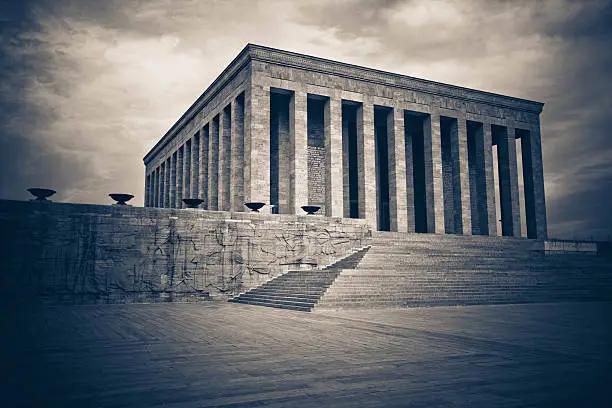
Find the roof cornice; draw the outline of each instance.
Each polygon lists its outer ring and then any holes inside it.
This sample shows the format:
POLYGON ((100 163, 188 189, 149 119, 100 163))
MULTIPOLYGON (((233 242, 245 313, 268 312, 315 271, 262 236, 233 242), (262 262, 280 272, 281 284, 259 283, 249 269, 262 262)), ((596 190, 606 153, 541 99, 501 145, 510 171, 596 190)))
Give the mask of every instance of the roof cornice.
POLYGON ((177 132, 185 126, 197 113, 204 106, 213 98, 214 98, 225 85, 228 82, 235 77, 250 60, 249 51, 250 44, 247 44, 241 51, 219 75, 213 82, 196 100, 171 127, 164 135, 145 156, 143 160, 146 165, 152 156, 165 146, 177 132))
POLYGON ((248 44, 250 59, 301 69, 345 77, 352 79, 421 92, 500 106, 536 113, 542 113, 543 103, 515 97, 467 88, 399 74, 351 64, 263 46, 248 44))
POLYGON ((170 141, 173 136, 195 116, 200 109, 204 106, 246 65, 253 60, 343 77, 357 80, 445 97, 486 104, 539 114, 543 108, 544 103, 442 83, 384 71, 351 64, 248 43, 241 51, 202 94, 172 126, 147 154, 143 159, 145 164, 161 149, 170 141))

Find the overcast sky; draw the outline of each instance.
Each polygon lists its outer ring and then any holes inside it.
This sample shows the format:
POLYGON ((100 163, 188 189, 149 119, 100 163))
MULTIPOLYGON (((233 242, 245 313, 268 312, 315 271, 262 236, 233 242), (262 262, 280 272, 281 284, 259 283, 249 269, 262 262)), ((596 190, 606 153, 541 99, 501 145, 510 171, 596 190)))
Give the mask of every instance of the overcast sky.
POLYGON ((0 0, 0 198, 28 199, 27 187, 40 186, 58 189, 55 200, 85 203, 110 203, 109 192, 129 192, 136 195, 135 204, 142 204, 144 177, 143 156, 248 42, 265 45, 448 83, 545 102, 542 130, 549 232, 552 237, 608 237, 612 229, 612 0, 574 1, 408 0, 404 1, 328 0, 287 1, 275 0, 214 1, 210 0, 0 0))

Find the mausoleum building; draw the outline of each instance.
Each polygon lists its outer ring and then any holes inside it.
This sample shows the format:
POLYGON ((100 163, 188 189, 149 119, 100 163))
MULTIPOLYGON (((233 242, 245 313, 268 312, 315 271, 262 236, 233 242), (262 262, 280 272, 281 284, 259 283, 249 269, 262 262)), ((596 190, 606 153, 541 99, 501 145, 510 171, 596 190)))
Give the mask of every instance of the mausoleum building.
POLYGON ((182 198, 202 198, 204 209, 215 211, 246 211, 244 202, 265 202, 282 214, 304 214, 300 206, 319 205, 324 216, 366 219, 373 228, 384 231, 488 235, 498 235, 498 222, 501 218, 501 236, 520 236, 523 216, 527 238, 546 239, 547 232, 540 127, 542 103, 445 84, 256 45, 249 44, 242 51, 160 140, 144 158, 146 169, 145 207, 183 208, 182 198))

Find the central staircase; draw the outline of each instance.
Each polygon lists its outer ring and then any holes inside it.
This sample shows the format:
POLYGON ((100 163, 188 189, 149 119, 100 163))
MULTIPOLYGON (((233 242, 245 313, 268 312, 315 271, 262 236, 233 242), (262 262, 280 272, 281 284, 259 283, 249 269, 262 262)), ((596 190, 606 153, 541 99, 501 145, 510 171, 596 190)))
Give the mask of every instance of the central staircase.
POLYGON ((374 232, 370 246, 355 253, 322 270, 290 271, 230 301, 298 310, 361 308, 440 306, 568 301, 612 301, 612 261, 606 258, 582 254, 544 254, 543 242, 523 238, 374 232))
POLYGON ((230 302, 264 306, 303 311, 311 311, 317 302, 342 270, 355 268, 369 248, 366 247, 320 270, 290 271, 269 281, 258 287, 230 300, 230 302))

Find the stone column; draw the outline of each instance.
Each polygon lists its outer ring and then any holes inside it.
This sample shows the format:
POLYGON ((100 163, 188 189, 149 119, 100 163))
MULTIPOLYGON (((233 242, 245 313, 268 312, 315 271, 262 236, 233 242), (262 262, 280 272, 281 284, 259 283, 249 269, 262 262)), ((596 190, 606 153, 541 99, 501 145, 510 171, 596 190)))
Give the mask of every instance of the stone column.
POLYGON ((415 136, 410 128, 406 126, 405 115, 402 113, 404 121, 404 127, 403 125, 404 135, 405 170, 405 178, 406 202, 407 232, 415 232, 416 228, 415 213, 414 187, 413 148, 412 143, 415 136))
POLYGON ((164 207, 167 208, 171 208, 170 198, 171 182, 171 161, 170 157, 168 157, 165 162, 166 163, 165 168, 166 168, 165 175, 165 186, 164 199, 163 197, 164 203, 164 207))
POLYGON ((433 112, 424 122, 424 158, 425 166, 427 218, 427 232, 441 234, 445 233, 444 211, 443 188, 442 163, 441 141, 440 116, 438 112, 433 112))
POLYGON ((389 199, 390 221, 390 231, 407 232, 406 171, 405 148, 404 115, 403 109, 395 108, 387 114, 387 135, 388 145, 389 199))
MULTIPOLYGON (((294 113, 293 96, 283 95, 276 98, 276 102, 272 108, 272 115, 276 116, 275 120, 270 123, 270 125, 276 133, 276 141, 278 148, 276 152, 276 156, 271 156, 270 160, 273 164, 276 159, 277 161, 276 173, 272 168, 271 175, 271 184, 277 187, 278 201, 278 210, 279 214, 294 214, 294 208, 292 200, 293 193, 291 188, 294 182, 292 176, 294 161, 293 153, 294 149, 292 140, 293 138, 294 126, 293 111, 294 113)), ((272 188, 271 198, 275 195, 272 188)))
MULTIPOLYGON (((324 133, 326 152, 326 186, 325 190, 326 194, 326 216, 337 217, 343 217, 344 209, 343 152, 342 125, 342 104, 340 99, 331 97, 325 102, 324 111, 324 133)), ((346 176, 348 180, 348 171, 346 176)), ((346 192, 348 195, 348 188, 346 192)))
POLYGON ((483 125, 483 143, 485 180, 486 198, 487 223, 488 225, 488 235, 493 236, 497 236, 497 220, 495 196, 494 168, 493 164, 492 145, 492 135, 491 124, 485 123, 483 125))
POLYGON ((459 191, 455 191, 455 210, 461 212, 461 229, 456 231, 456 233, 461 233, 465 235, 472 235, 471 214, 470 187, 469 179, 468 156, 467 124, 465 118, 457 118, 457 132, 458 132, 456 152, 458 160, 458 174, 456 175, 459 179, 456 185, 459 187, 459 191))
POLYGON ((358 163, 359 217, 367 220, 371 228, 377 229, 377 201, 375 161, 376 163, 375 151, 374 128, 374 108, 373 104, 364 102, 357 110, 357 149, 358 163))
POLYGON ((149 173, 148 175, 145 167, 145 179, 144 198, 144 205, 145 207, 149 207, 149 203, 150 185, 150 178, 149 173))
POLYGON ((202 207, 208 209, 209 209, 208 190, 209 178, 208 174, 209 162, 209 125, 207 124, 201 129, 200 136, 200 154, 199 177, 200 181, 199 185, 200 193, 200 197, 203 201, 202 207))
POLYGON ((518 178, 516 152, 515 129, 512 127, 499 127, 497 132, 498 150, 498 159, 502 228, 502 234, 505 236, 520 236, 521 232, 518 178))
MULTIPOLYGON (((270 200, 270 87, 257 83, 253 77, 253 83, 245 92, 245 131, 245 157, 247 161, 245 168, 245 202, 264 202, 269 204, 270 200)), ((269 213, 269 205, 260 211, 269 213)))
POLYGON ((153 170, 153 171, 149 173, 149 207, 155 207, 155 170, 153 170))
POLYGON ((199 198, 200 193, 199 190, 200 178, 200 173, 199 169, 200 165, 199 157, 200 153, 200 147, 201 131, 199 131, 192 137, 191 160, 191 198, 199 198))
POLYGON ((232 165, 231 160, 231 146, 232 142, 231 125, 231 104, 223 109, 220 115, 219 151, 218 202, 218 209, 221 211, 230 211, 230 186, 232 182, 230 173, 232 165))
MULTIPOLYGON (((300 91, 295 91, 290 101, 290 148, 289 157, 291 165, 290 166, 289 209, 288 213, 295 214, 305 214, 300 207, 304 205, 308 205, 308 141, 307 126, 307 96, 306 92, 300 91)), ((279 162, 284 151, 279 148, 279 162)), ((283 178, 282 169, 278 175, 283 178)), ((279 170, 283 168, 279 166, 279 170)))
POLYGON ((231 172, 231 178, 232 182, 230 186, 230 210, 235 212, 238 211, 244 211, 244 122, 244 95, 240 94, 232 103, 232 127, 231 132, 232 136, 231 145, 231 161, 232 165, 231 172))
POLYGON ((169 157, 170 163, 170 181, 168 191, 169 189, 169 208, 175 208, 176 204, 176 177, 177 153, 175 152, 169 157))
POLYGON ((183 185, 184 169, 183 171, 184 165, 184 145, 178 148, 177 153, 177 157, 176 180, 176 208, 182 208, 183 206, 182 197, 183 199, 183 185))
MULTIPOLYGON (((183 191, 183 198, 191 198, 191 157, 192 147, 191 140, 187 140, 183 146, 183 191)), ((183 202, 182 207, 186 206, 183 202)))
POLYGON ((154 172, 155 178, 154 200, 154 205, 155 207, 159 207, 159 184, 160 186, 159 179, 159 167, 157 167, 154 172))
POLYGON ((165 162, 162 162, 160 166, 160 176, 159 203, 159 207, 164 208, 165 206, 165 201, 164 199, 165 195, 165 191, 167 187, 165 183, 166 177, 165 175, 166 171, 165 162))
POLYGON ((218 204, 219 202, 219 192, 218 187, 219 177, 219 117, 217 114, 210 123, 209 144, 208 167, 208 209, 216 212, 219 208, 218 204))
POLYGON ((539 124, 538 122, 537 128, 523 134, 522 139, 522 154, 525 200, 527 232, 527 237, 534 239, 543 240, 547 239, 547 229, 545 197, 542 159, 541 138, 539 124))

